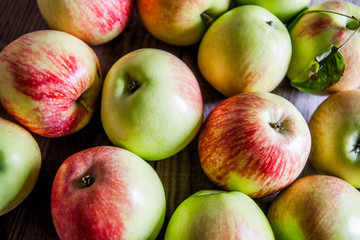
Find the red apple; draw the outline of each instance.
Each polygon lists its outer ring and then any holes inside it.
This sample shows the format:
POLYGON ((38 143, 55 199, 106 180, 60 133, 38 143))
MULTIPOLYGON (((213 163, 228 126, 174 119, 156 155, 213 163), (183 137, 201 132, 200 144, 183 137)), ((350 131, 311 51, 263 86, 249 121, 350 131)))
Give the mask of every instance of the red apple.
POLYGON ((91 45, 98 45, 108 42, 118 36, 124 29, 128 23, 131 16, 133 4, 133 0, 89 0, 85 1, 75 0, 70 1, 66 0, 37 0, 38 7, 43 17, 50 27, 54 29, 64 31, 73 35, 81 39, 91 45))
POLYGON ((108 146, 102 146, 86 149, 71 156, 63 162, 56 175, 53 184, 51 196, 51 211, 55 228, 61 240, 94 239, 155 239, 163 224, 165 213, 165 195, 163 186, 157 174, 149 164, 136 155, 124 149, 108 146))
POLYGON ((270 93, 254 93, 242 93, 229 98, 214 108, 205 121, 200 131, 198 148, 202 168, 206 174, 214 183, 227 190, 237 190, 245 193, 252 197, 261 197, 275 193, 287 186, 295 180, 303 170, 310 152, 311 140, 309 129, 305 119, 292 103, 280 96, 270 93))
POLYGON ((267 216, 274 232, 276 240, 293 240, 302 239, 327 240, 331 239, 338 240, 342 239, 347 240, 360 240, 360 192, 344 180, 335 177, 323 175, 311 175, 295 181, 292 185, 280 193, 271 204, 267 214, 267 216))
POLYGON ((99 62, 95 53, 86 43, 71 35, 60 31, 48 30, 43 30, 26 34, 17 39, 4 48, 0 54, 0 102, 10 115, 29 130, 37 134, 48 137, 59 137, 71 134, 83 128, 93 116, 99 97, 102 84, 99 62))

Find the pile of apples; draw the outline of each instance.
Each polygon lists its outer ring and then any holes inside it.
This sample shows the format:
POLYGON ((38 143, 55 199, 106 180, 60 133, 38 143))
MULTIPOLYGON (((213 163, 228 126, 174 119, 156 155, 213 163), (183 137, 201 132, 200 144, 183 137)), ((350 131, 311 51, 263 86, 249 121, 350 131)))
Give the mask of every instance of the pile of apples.
POLYGON ((167 227, 164 239, 360 239, 360 192, 355 188, 360 188, 360 89, 360 34, 360 7, 344 1, 328 1, 309 8, 310 0, 235 0, 233 4, 228 0, 136 0, 136 8, 143 24, 153 36, 166 43, 179 46, 199 44, 197 64, 205 79, 227 98, 213 109, 204 120, 202 93, 196 77, 185 63, 175 56, 163 50, 146 48, 135 50, 120 58, 111 68, 103 79, 98 58, 90 46, 103 44, 112 40, 122 32, 130 20, 134 2, 129 0, 64 1, 37 0, 38 7, 45 20, 53 30, 43 30, 25 34, 5 47, 0 54, 0 101, 3 107, 18 124, 0 118, 0 168, 10 168, 22 181, 11 182, 11 178, 3 174, 0 178, 11 194, 0 197, 0 215, 12 210, 26 198, 36 183, 41 165, 40 149, 30 132, 46 137, 65 137, 85 127, 99 106, 104 131, 114 146, 101 146, 85 149, 67 158, 59 168, 53 183, 51 198, 51 211, 55 227, 60 239, 156 239, 164 223, 166 204, 164 188, 156 172, 146 161, 155 161, 171 157, 183 149, 197 136, 200 162, 205 174, 223 190, 205 190, 195 193, 178 206, 167 227), (287 77, 292 86, 302 91, 330 95, 317 109, 308 123, 290 101, 271 92, 287 77), (277 194, 266 215, 253 199, 277 194), (309 159, 320 174, 298 178, 309 159), (28 155, 21 155, 20 148, 26 148, 28 155), (15 167, 21 161, 23 168, 15 167))

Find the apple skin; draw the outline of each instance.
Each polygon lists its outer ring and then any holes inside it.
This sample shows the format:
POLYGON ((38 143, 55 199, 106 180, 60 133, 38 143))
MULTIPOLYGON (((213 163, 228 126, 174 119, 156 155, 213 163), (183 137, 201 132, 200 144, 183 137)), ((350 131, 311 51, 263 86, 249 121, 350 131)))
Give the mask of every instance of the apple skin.
POLYGON ((308 126, 304 118, 292 103, 280 96, 270 93, 242 93, 227 99, 214 108, 205 121, 200 131, 198 148, 201 165, 205 173, 211 181, 226 190, 240 191, 254 198, 263 197, 277 192, 289 185, 300 175, 307 161, 311 146, 311 138, 308 126))
POLYGON ((267 213, 267 217, 275 234, 275 238, 279 240, 301 240, 310 239, 323 240, 334 239, 338 240, 342 239, 351 240, 360 239, 360 192, 345 181, 336 177, 324 175, 310 175, 297 180, 291 185, 280 193, 272 202, 267 213))
POLYGON ((26 34, 15 40, 4 48, 0 54, 0 101, 5 110, 18 122, 34 133, 47 137, 62 137, 80 130, 89 122, 93 115, 100 96, 102 84, 99 61, 93 50, 86 43, 71 35, 60 31, 50 30, 41 30, 26 34))
POLYGON ((160 160, 172 156, 189 144, 199 131, 203 118, 203 105, 201 92, 196 77, 183 61, 170 53, 157 49, 145 48, 130 52, 117 61, 110 69, 105 79, 102 95, 101 108, 101 118, 104 129, 111 142, 116 146, 125 148, 147 160, 160 160), (131 90, 132 83, 135 88, 131 90))
POLYGON ((112 40, 120 34, 128 24, 131 16, 133 5, 133 0, 90 0, 86 1, 78 0, 37 0, 38 7, 44 19, 52 29, 63 31, 73 35, 81 39, 90 45, 98 45, 106 43, 112 40))
POLYGON ((230 0, 196 0, 192 1, 184 0, 137 0, 136 2, 139 15, 146 29, 154 36, 164 42, 169 44, 181 46, 191 45, 199 42, 209 25, 211 25, 212 21, 219 17, 229 9, 230 4, 230 0), (203 18, 202 14, 207 14, 208 18, 203 18), (212 19, 208 23, 208 19, 212 19))
POLYGON ((260 6, 268 10, 278 17, 282 22, 286 23, 293 18, 302 11, 306 9, 310 3, 312 1, 310 0, 269 0, 265 1, 261 0, 236 0, 234 1, 237 6, 244 5, 249 5, 251 4, 260 6))
POLYGON ((148 163, 129 151, 111 146, 101 146, 86 149, 74 154, 65 160, 58 170, 53 183, 51 197, 51 211, 54 225, 61 240, 92 239, 155 239, 161 229, 165 215, 166 203, 164 189, 161 181, 155 171, 148 163))
POLYGON ((3 118, 0 118, 0 200, 0 216, 5 214, 17 207, 32 191, 38 179, 41 166, 41 153, 38 144, 31 134, 25 129, 19 125, 3 118))
POLYGON ((219 239, 237 239, 268 240, 275 239, 269 223, 265 215, 255 201, 243 193, 234 191, 230 192, 214 190, 202 190, 192 195, 181 203, 174 212, 167 227, 165 235, 165 240, 196 240, 219 239))
MULTIPOLYGON (((300 76, 305 70, 313 59, 333 45, 338 47, 348 39, 354 32, 345 26, 352 21, 345 17, 327 13, 311 13, 303 15, 298 22, 289 30, 292 41, 293 49, 292 57, 288 71, 286 76, 292 81, 297 81, 296 78, 300 76)), ((327 94, 345 90, 355 89, 360 87, 360 71, 358 67, 360 63, 360 35, 356 34, 344 47, 339 50, 344 60, 346 67, 342 77, 337 83, 318 93, 321 94, 327 94)), ((344 1, 326 1, 309 8, 309 10, 329 10, 346 14, 350 16, 360 17, 360 7, 351 3, 344 1)))
POLYGON ((321 173, 337 176, 345 180, 357 188, 360 188, 360 140, 359 136, 360 122, 360 89, 342 91, 329 96, 326 100, 319 105, 312 116, 309 122, 309 126, 312 138, 312 146, 309 158, 310 163, 321 173))
POLYGON ((261 7, 253 5, 247 5, 234 8, 221 16, 211 25, 200 42, 198 53, 198 65, 201 72, 204 77, 214 88, 227 97, 235 95, 242 92, 270 92, 278 86, 285 76, 291 57, 291 42, 289 34, 283 23, 275 16, 267 10, 261 7))

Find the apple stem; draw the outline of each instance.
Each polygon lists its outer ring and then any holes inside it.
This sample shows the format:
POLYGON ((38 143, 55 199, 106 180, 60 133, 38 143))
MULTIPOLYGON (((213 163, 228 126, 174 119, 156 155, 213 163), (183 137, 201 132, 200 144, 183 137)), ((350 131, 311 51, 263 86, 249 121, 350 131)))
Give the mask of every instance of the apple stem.
POLYGON ((358 33, 360 28, 358 27, 354 33, 352 33, 352 35, 343 43, 339 46, 338 50, 339 50, 345 46, 355 35, 356 34, 358 33))
POLYGON ((84 99, 80 97, 81 98, 79 98, 75 101, 77 102, 83 106, 87 111, 87 112, 92 113, 93 109, 86 103, 84 99))
POLYGON ((138 89, 139 89, 140 86, 139 86, 138 82, 137 82, 133 80, 132 80, 128 83, 127 87, 131 95, 133 93, 138 89))
POLYGON ((94 182, 94 178, 89 175, 85 175, 85 176, 81 178, 82 184, 82 188, 85 188, 91 186, 94 182))
POLYGON ((360 143, 358 143, 353 147, 355 147, 354 151, 356 155, 357 154, 360 152, 360 143))
POLYGON ((270 123, 270 126, 277 132, 281 132, 279 131, 283 130, 283 127, 281 123, 279 122, 275 122, 277 123, 270 123))
POLYGON ((214 18, 209 15, 205 12, 203 12, 202 14, 201 12, 201 17, 205 23, 207 26, 208 24, 208 26, 212 24, 214 20, 214 18))

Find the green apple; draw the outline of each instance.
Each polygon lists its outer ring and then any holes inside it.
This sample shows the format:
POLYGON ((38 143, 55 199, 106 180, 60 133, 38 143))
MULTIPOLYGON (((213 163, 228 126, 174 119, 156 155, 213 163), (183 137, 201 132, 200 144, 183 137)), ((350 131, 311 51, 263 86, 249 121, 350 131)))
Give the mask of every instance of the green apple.
POLYGON ((174 212, 167 227, 165 235, 165 240, 197 240, 220 239, 233 239, 270 240, 275 238, 269 223, 265 215, 256 202, 245 194, 236 191, 230 192, 214 190, 203 190, 192 195, 181 203, 174 212))
POLYGON ((220 17, 213 23, 205 34, 200 44, 198 54, 198 62, 199 68, 204 77, 213 87, 226 96, 231 96, 243 92, 269 92, 275 89, 283 79, 287 71, 291 56, 291 40, 288 31, 282 22, 273 14, 267 10, 261 7, 253 5, 248 5, 235 8, 229 11, 220 17))
POLYGON ((268 10, 278 17, 281 21, 285 23, 287 22, 296 16, 302 11, 306 9, 311 1, 312 0, 235 0, 235 4, 238 5, 257 5, 267 9, 268 10))
POLYGON ((325 175, 310 175, 297 180, 289 187, 281 192, 272 202, 267 212, 267 216, 277 240, 356 240, 360 239, 360 192, 345 181, 336 177, 325 175))
POLYGON ((186 64, 174 55, 162 50, 147 48, 136 50, 125 55, 112 66, 105 79, 102 95, 101 112, 101 118, 104 129, 111 142, 115 145, 123 147, 133 152, 146 160, 160 160, 174 155, 190 143, 200 129, 203 117, 203 105, 200 87, 194 74, 186 64))
POLYGON ((175 45, 190 45, 199 42, 201 38, 211 23, 229 9, 230 4, 230 0, 194 0, 190 1, 186 0, 137 0, 137 9, 142 22, 148 31, 154 36, 164 42, 175 45))
POLYGON ((345 180, 354 186, 360 189, 360 104, 360 89, 343 91, 331 95, 316 109, 309 122, 309 126, 312 138, 312 145, 309 160, 314 167, 320 172, 336 176, 345 180))
POLYGON ((41 166, 41 153, 38 144, 31 134, 25 129, 19 125, 8 120, 0 118, 0 215, 3 215, 18 206, 32 191, 37 181, 41 166))
POLYGON ((288 26, 292 41, 293 49, 292 57, 287 75, 290 80, 291 85, 302 91, 314 93, 331 93, 344 90, 356 89, 360 87, 360 72, 358 67, 360 63, 360 34, 357 34, 360 27, 359 16, 360 18, 360 7, 354 4, 344 1, 325 1, 310 8, 305 12, 300 15, 295 23, 288 26))

